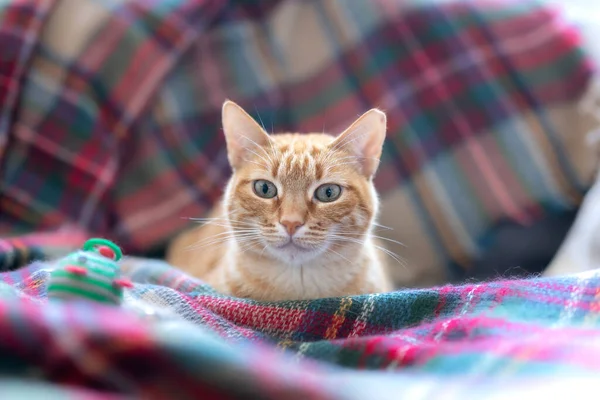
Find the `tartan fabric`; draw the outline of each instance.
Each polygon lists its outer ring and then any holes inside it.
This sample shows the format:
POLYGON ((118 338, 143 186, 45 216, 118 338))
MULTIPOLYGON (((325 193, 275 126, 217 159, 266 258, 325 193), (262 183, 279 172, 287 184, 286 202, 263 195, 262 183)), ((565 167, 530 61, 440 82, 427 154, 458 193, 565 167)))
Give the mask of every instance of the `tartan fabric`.
POLYGON ((67 229, 60 231, 43 232, 9 238, 0 238, 0 270, 3 271, 13 270, 34 261, 49 258, 55 258, 81 246, 87 237, 84 232, 73 229, 67 229))
MULTIPOLYGON (((600 270, 561 278, 498 281, 481 284, 414 289, 387 294, 273 303, 263 303, 218 295, 208 286, 159 261, 127 256, 121 263, 124 273, 136 283, 121 307, 79 302, 49 302, 46 297, 47 277, 57 262, 35 262, 27 267, 0 274, 0 369, 7 384, 0 383, 1 398, 21 398, 47 390, 57 398, 113 394, 138 398, 353 399, 377 398, 382 399, 494 399, 498 398, 525 399, 552 393, 552 398, 565 398, 565 391, 576 398, 600 384, 600 270)), ((80 239, 65 234, 60 242, 67 248, 80 239)))
POLYGON ((12 118, 16 110, 18 95, 21 86, 21 82, 26 72, 27 62, 38 42, 40 31, 53 3, 53 0, 44 0, 35 2, 21 2, 15 3, 9 7, 4 7, 0 12, 0 43, 2 43, 2 54, 0 60, 0 109, 0 161, 7 146, 9 128, 12 122, 12 118))
MULTIPOLYGON (((2 89, 3 124, 9 129, 0 132, 0 236, 7 236, 71 225, 117 241, 130 253, 140 254, 159 246, 190 224, 185 218, 203 216, 219 197, 229 173, 219 121, 220 107, 225 97, 237 101, 270 129, 338 132, 365 109, 378 105, 388 113, 389 133, 376 183, 382 198, 384 224, 395 228, 389 236, 406 244, 407 248, 391 248, 407 259, 410 275, 433 276, 441 271, 465 272, 491 246, 497 225, 509 221, 526 225, 577 207, 592 177, 591 151, 582 144, 586 127, 579 122, 575 106, 587 88, 593 71, 574 30, 557 12, 530 2, 405 2, 384 0, 229 2, 209 0, 159 2, 67 0, 56 3, 25 0, 3 6, 2 29, 11 34, 11 54, 20 54, 19 63, 2 63, 0 74, 13 90, 2 89), (71 24, 71 15, 82 15, 87 23, 71 24), (16 7, 24 10, 19 18, 8 18, 16 7)), ((397 267, 397 281, 405 271, 397 267)))

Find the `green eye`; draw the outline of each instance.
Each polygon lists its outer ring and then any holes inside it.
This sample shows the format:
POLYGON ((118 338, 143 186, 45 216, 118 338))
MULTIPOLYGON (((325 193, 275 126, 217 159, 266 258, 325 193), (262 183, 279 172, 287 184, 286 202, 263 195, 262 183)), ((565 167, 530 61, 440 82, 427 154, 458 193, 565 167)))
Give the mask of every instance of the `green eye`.
POLYGON ((253 185, 255 194, 262 198, 269 199, 275 197, 277 194, 277 189, 273 183, 265 180, 256 180, 253 185))
POLYGON ((340 197, 342 188, 338 185, 334 184, 324 184, 317 188, 315 192, 315 198, 322 202, 331 202, 336 200, 340 197))

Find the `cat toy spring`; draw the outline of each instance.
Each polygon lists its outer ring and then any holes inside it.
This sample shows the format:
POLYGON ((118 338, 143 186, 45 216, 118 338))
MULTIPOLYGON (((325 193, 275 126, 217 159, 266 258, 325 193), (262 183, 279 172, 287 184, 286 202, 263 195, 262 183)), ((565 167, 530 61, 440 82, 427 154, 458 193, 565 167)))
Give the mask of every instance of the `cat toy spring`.
POLYGON ((112 242, 104 239, 95 238, 87 241, 79 251, 72 253, 59 261, 57 267, 50 275, 48 287, 48 298, 52 299, 73 300, 78 299, 116 305, 121 304, 124 288, 133 286, 130 281, 121 277, 121 272, 118 262, 122 257, 122 253, 119 247, 112 242))

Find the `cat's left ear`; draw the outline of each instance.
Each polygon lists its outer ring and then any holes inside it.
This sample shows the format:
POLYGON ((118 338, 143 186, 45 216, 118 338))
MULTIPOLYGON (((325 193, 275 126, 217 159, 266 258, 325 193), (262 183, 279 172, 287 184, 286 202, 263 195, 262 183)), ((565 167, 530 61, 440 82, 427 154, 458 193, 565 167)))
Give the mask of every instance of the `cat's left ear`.
POLYGON ((255 120, 238 105, 232 101, 228 100, 224 102, 222 109, 222 123, 227 145, 228 157, 231 167, 235 170, 247 163, 249 158, 254 154, 260 153, 260 148, 270 143, 270 137, 255 120))
POLYGON ((363 174, 370 179, 374 175, 378 167, 383 145, 386 135, 386 128, 387 122, 385 113, 377 109, 371 109, 358 118, 353 124, 338 136, 330 146, 331 148, 340 149, 344 148, 355 156, 362 169, 363 174))

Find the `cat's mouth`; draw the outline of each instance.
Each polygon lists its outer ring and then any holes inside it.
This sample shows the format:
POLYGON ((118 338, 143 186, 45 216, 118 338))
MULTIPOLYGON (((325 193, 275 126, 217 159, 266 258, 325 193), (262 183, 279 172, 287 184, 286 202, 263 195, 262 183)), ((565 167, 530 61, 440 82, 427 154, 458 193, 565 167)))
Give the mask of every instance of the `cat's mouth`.
POLYGON ((322 252, 322 248, 309 247, 303 244, 297 243, 300 241, 289 238, 286 242, 275 245, 269 246, 269 253, 274 257, 280 261, 294 265, 309 263, 322 252))
POLYGON ((307 252, 311 250, 302 246, 297 244, 290 240, 289 242, 283 245, 276 247, 279 250, 284 251, 288 251, 307 252))

